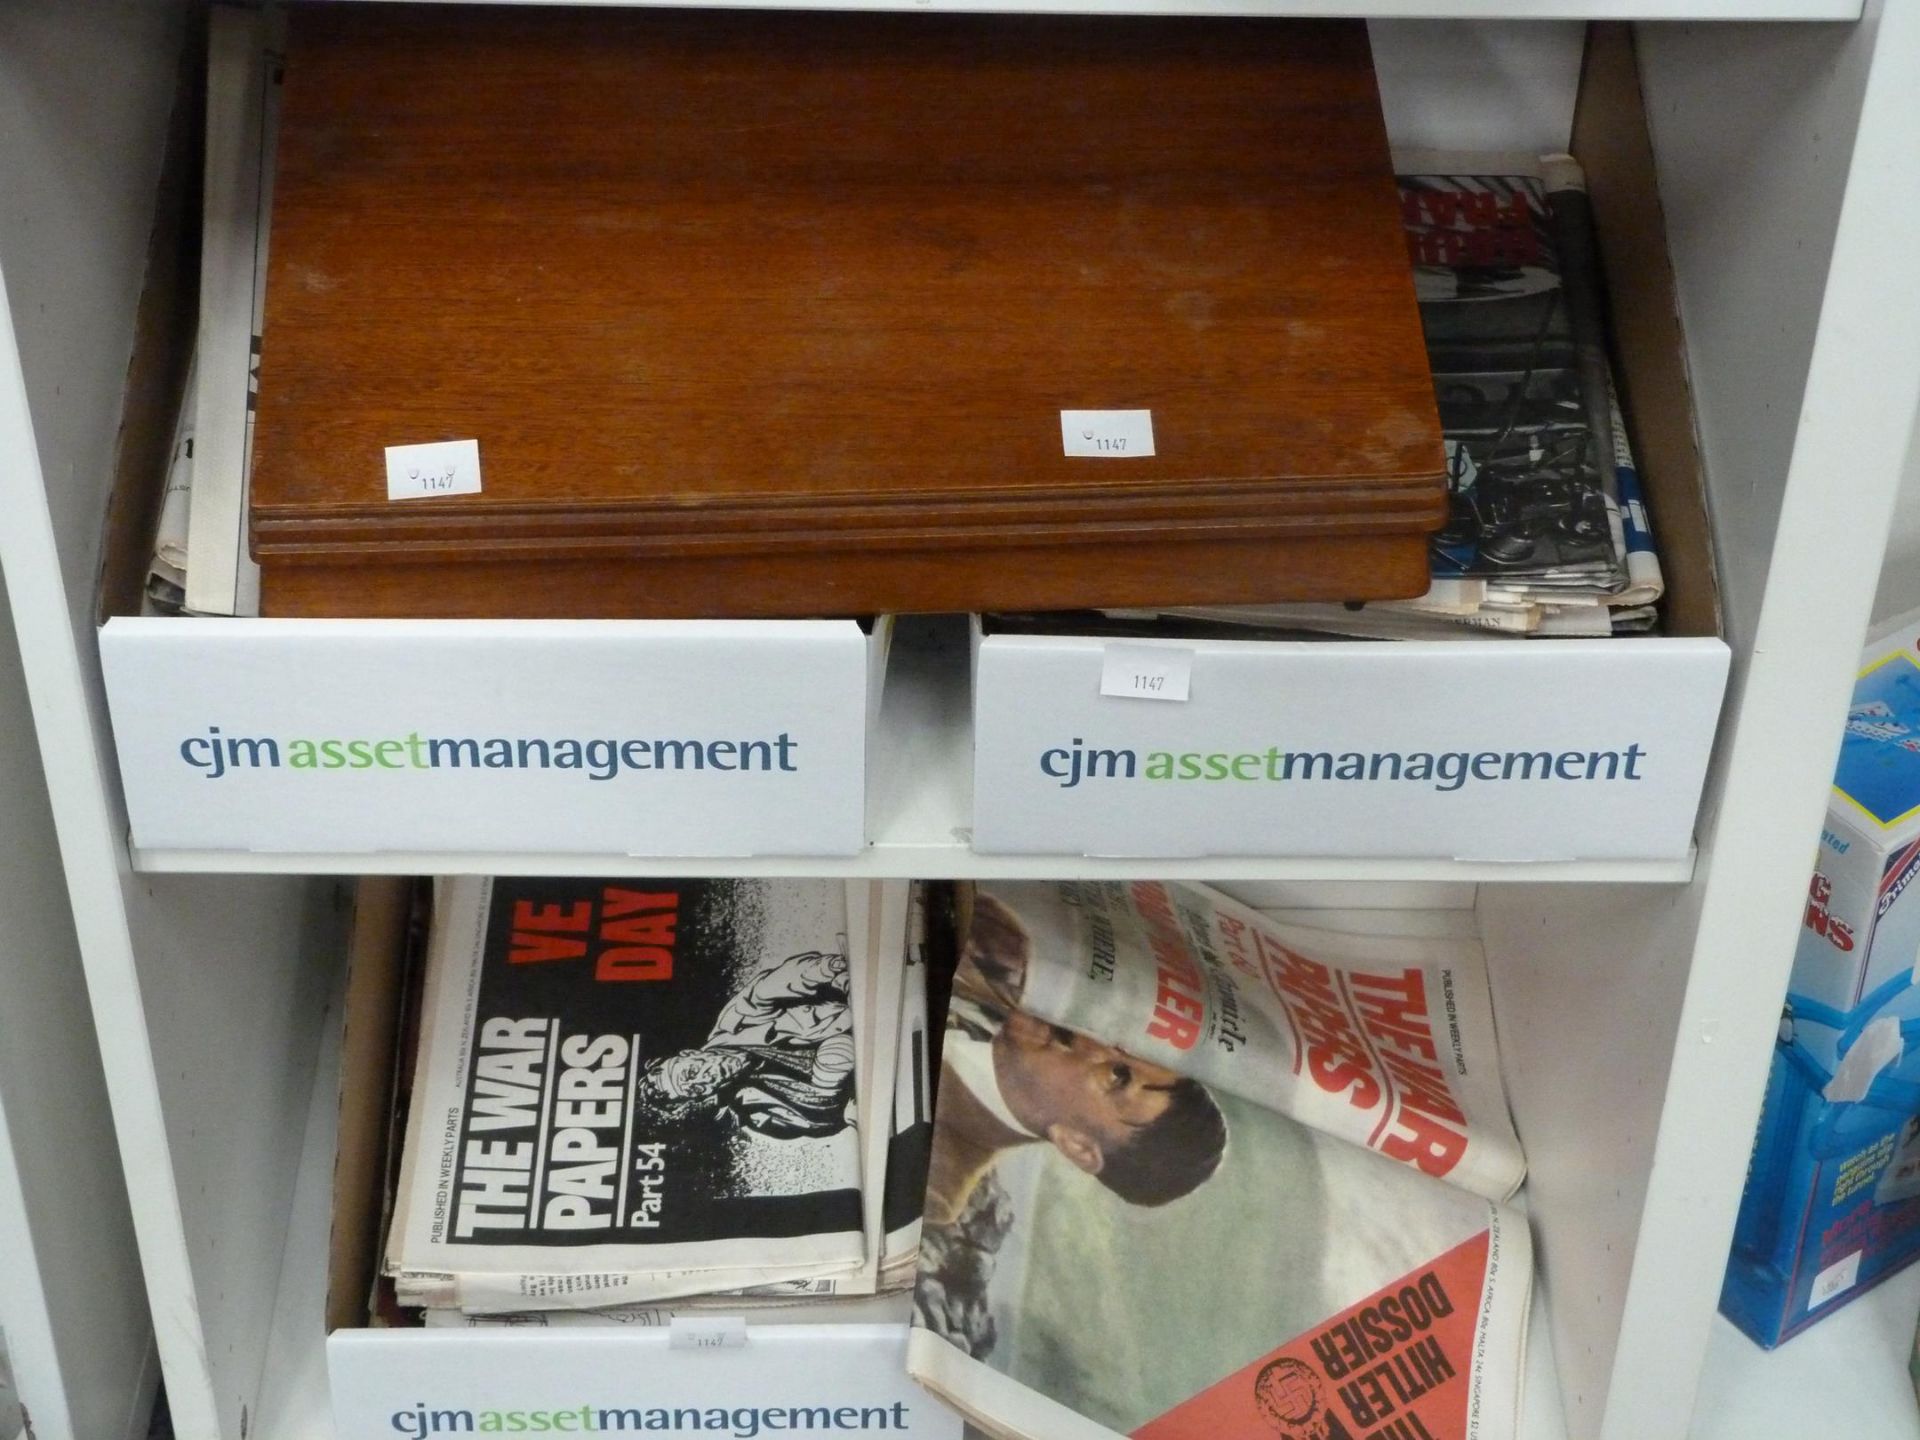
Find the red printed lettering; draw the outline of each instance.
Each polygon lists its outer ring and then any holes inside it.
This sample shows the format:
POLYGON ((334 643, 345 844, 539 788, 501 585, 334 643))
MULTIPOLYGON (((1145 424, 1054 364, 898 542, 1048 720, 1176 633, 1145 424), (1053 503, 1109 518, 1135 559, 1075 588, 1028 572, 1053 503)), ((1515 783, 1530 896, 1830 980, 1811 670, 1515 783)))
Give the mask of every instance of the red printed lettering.
POLYGON ((621 982, 665 981, 672 978, 678 897, 677 892, 645 892, 610 886, 602 894, 603 919, 599 937, 602 947, 596 959, 595 977, 598 981, 621 982))
POLYGON ((1303 1037, 1307 1073, 1322 1090, 1345 1097, 1356 1108, 1368 1111, 1380 1103, 1382 1090, 1352 1016, 1334 988, 1331 969, 1291 951, 1261 935, 1256 935, 1271 985, 1303 1037))
POLYGON ((509 964, 523 964, 582 958, 586 952, 586 940, 566 937, 584 934, 591 925, 593 905, 589 900, 572 905, 542 905, 523 899, 515 902, 512 909, 509 964))

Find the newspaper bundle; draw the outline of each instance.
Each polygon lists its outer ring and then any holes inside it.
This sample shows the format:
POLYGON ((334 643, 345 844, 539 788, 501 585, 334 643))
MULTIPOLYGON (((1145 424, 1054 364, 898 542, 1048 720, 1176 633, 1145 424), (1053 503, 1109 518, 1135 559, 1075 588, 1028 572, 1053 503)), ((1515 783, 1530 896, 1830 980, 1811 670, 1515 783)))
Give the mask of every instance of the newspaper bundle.
POLYGON ((194 404, 197 368, 190 364, 185 397, 178 413, 169 453, 168 470, 143 590, 143 614, 174 616, 184 613, 186 572, 188 565, 188 521, 194 461, 194 404))
POLYGON ((1153 1440, 1276 1435, 1288 1440, 1502 1440, 1516 1428, 1532 1262, 1525 1220, 1503 1204, 1525 1173, 1498 1076, 1484 957, 1472 939, 1360 937, 1281 924, 1203 887, 1147 883, 985 884, 971 898, 945 1031, 909 1370, 992 1435, 1057 1440, 1128 1435, 1153 1440))
POLYGON ((1187 608, 1167 614, 1237 625, 1383 639, 1596 636, 1650 630, 1664 586, 1643 495, 1607 361, 1600 282, 1584 175, 1572 156, 1403 152, 1395 155, 1408 242, 1444 438, 1450 517, 1430 543, 1432 586, 1422 598, 1351 606, 1297 604, 1187 608))
POLYGON ((259 607, 259 575, 246 547, 247 488, 265 318, 266 259, 284 55, 284 9, 280 7, 215 2, 209 9, 199 317, 192 365, 176 420, 174 446, 147 570, 143 613, 154 615, 256 615, 259 607))
POLYGON ((910 1317, 911 1297, 906 1292, 816 1299, 749 1307, 730 1301, 723 1305, 680 1302, 655 1306, 635 1306, 593 1311, 548 1311, 513 1314, 467 1314, 458 1311, 430 1310, 423 1315, 426 1328, 488 1329, 514 1327, 561 1329, 584 1329, 622 1326, 637 1329, 670 1328, 677 1318, 703 1319, 715 1316, 717 1309, 739 1314, 756 1326, 787 1324, 869 1324, 906 1325, 910 1317))
POLYGON ((934 1103, 930 1057, 928 977, 931 959, 929 896, 926 886, 915 885, 911 891, 907 938, 901 973, 901 991, 888 1146, 883 1172, 881 1204, 882 1226, 878 1288, 883 1291, 905 1290, 913 1284, 918 1262, 925 1183, 932 1142, 934 1103))
POLYGON ((917 1236, 886 1197, 890 1186, 919 1192, 926 1146, 914 1174, 912 1122, 894 1144, 895 1055, 925 1050, 924 966, 901 963, 915 943, 924 949, 924 902, 905 886, 814 881, 456 878, 436 894, 417 1064, 387 1259, 398 1302, 433 1312, 616 1311, 721 1293, 736 1307, 859 1295, 910 1283, 917 1236))
POLYGON ((193 384, 187 395, 194 414, 195 453, 188 498, 183 610, 194 614, 249 615, 258 612, 260 578, 246 548, 247 487, 265 312, 266 259, 284 49, 284 11, 217 3, 210 11, 200 308, 193 384))

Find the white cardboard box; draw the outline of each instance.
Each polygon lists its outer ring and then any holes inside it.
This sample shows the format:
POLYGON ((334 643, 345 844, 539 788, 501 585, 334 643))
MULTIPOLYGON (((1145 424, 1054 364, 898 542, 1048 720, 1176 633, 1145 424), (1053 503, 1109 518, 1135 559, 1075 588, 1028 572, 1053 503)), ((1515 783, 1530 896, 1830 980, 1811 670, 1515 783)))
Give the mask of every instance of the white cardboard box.
POLYGON ((816 1436, 881 1432, 924 1440, 961 1440, 961 1418, 905 1374, 906 1324, 836 1323, 828 1306, 819 1324, 755 1324, 752 1316, 714 1311, 664 1329, 632 1324, 607 1327, 383 1328, 368 1325, 369 1300, 384 1244, 384 1190, 395 1170, 388 1147, 400 1143, 392 1123, 413 881, 371 876, 356 886, 344 990, 323 1043, 322 1075, 338 1075, 337 1121, 318 1167, 307 1157, 302 1181, 323 1175, 331 1198, 325 1289, 326 1364, 335 1435, 347 1440, 426 1440, 436 1436, 712 1433, 748 1440, 789 1432, 816 1436))
POLYGON ((1727 675, 1728 648, 1711 638, 1533 643, 1148 641, 1190 667, 1190 696, 1184 702, 1102 695, 1103 660, 1112 642, 1077 635, 985 634, 975 625, 975 847, 984 852, 1126 856, 1293 855, 1515 861, 1682 858, 1687 852, 1727 675))
MULTIPOLYGON (((1113 642, 1072 634, 975 634, 974 845, 980 852, 1146 857, 1258 855, 1537 862, 1685 857, 1709 761, 1728 670, 1682 335, 1644 109, 1629 47, 1589 48, 1570 147, 1585 167, 1608 295, 1616 378, 1665 573, 1664 635, 1587 641, 1317 642, 1185 641, 1188 700, 1101 695, 1104 654, 1113 642)), ((1155 693, 1177 692, 1182 664, 1176 659, 1155 693)))
POLYGON ((820 1324, 743 1327, 744 1344, 707 1348, 664 1329, 488 1329, 337 1331, 326 1342, 335 1434, 360 1440, 421 1440, 467 1434, 598 1434, 713 1432, 743 1440, 792 1432, 811 1436, 884 1433, 922 1440, 960 1440, 961 1418, 909 1378, 905 1372, 906 1326, 820 1324))
POLYGON ((851 621, 357 621, 110 618, 100 632, 103 671, 135 846, 260 852, 525 851, 698 857, 855 854, 865 845, 864 795, 869 730, 877 717, 889 626, 865 633, 851 621))

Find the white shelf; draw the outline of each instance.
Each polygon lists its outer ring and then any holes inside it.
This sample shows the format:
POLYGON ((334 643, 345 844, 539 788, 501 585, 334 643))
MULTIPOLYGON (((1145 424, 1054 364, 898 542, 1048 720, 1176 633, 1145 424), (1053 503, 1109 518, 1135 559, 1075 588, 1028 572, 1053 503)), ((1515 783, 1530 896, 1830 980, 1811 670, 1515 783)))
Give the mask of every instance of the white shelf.
POLYGON ((307 854, 162 850, 135 852, 136 868, 145 872, 450 875, 458 874, 587 876, 834 877, 882 879, 1150 879, 1207 882, 1546 883, 1685 884, 1691 876, 1695 855, 1672 861, 1600 861, 1512 864, 1472 861, 1312 858, 1241 856, 1176 859, 1066 856, 986 856, 956 842, 919 846, 881 841, 858 856, 640 857, 543 853, 395 852, 307 854))
POLYGON ((1827 1436, 1858 1440, 1913 1440, 1920 1435, 1920 1416, 1907 1366, 1920 1309, 1920 1266, 1893 1277, 1771 1352, 1764 1351, 1722 1317, 1715 1318, 1695 1412, 1693 1440, 1749 1440, 1763 1436, 1827 1436))
POLYGON ((596 4, 620 9, 698 4, 706 8, 773 9, 812 9, 1093 14, 1260 16, 1304 18, 1361 16, 1383 19, 1562 20, 1840 21, 1860 18, 1861 0, 836 0, 825 8, 816 0, 488 0, 492 3, 596 4))
POLYGON ((855 856, 640 857, 604 854, 464 852, 283 853, 191 850, 134 850, 134 869, 154 873, 425 874, 807 876, 866 878, 994 879, 1049 878, 1329 881, 1686 883, 1692 876, 1694 856, 1662 861, 1574 861, 1523 863, 1422 859, 1243 856, 1127 857, 980 854, 971 849, 972 733, 963 626, 956 622, 903 622, 890 664, 871 779, 874 844, 855 856))

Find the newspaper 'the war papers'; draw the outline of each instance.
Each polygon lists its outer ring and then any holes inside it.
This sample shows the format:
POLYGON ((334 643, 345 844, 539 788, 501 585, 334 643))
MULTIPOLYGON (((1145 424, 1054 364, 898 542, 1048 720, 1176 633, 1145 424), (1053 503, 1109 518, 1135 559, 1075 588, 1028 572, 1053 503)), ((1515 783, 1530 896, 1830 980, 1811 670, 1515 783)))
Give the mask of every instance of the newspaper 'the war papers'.
POLYGON ((831 881, 516 879, 461 878, 446 883, 438 899, 423 1011, 422 1038, 388 1263, 402 1301, 483 1311, 604 1306, 850 1271, 865 1260, 860 1142, 854 1101, 855 1031, 865 945, 850 945, 847 887, 831 881))

